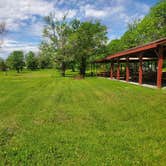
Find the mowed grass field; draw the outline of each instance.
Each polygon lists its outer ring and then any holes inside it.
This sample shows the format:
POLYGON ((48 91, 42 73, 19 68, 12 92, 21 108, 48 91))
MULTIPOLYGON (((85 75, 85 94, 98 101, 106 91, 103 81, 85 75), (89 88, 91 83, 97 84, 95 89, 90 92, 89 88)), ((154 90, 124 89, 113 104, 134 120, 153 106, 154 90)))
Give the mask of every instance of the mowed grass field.
POLYGON ((45 71, 27 72, 18 74, 11 72, 6 76, 0 72, 0 165, 70 165, 87 165, 91 166, 112 165, 166 165, 166 90, 160 90, 147 88, 101 78, 87 78, 83 80, 76 80, 71 77, 62 78, 55 70, 43 70, 45 71))

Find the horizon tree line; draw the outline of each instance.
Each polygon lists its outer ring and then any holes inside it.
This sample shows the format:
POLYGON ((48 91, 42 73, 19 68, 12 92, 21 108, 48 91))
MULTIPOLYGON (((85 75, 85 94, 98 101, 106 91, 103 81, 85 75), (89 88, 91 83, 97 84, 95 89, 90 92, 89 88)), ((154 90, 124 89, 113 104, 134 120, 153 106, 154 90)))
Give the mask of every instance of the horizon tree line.
MULTIPOLYGON (((49 16, 45 17, 45 21, 46 25, 43 31, 43 39, 40 45, 40 54, 36 55, 32 52, 30 52, 24 57, 21 52, 18 51, 11 53, 6 62, 1 59, 0 64, 1 68, 5 69, 5 65, 12 69, 16 69, 18 72, 25 67, 31 70, 48 68, 52 68, 54 66, 60 71, 62 76, 65 76, 65 71, 68 69, 72 69, 72 71, 79 70, 80 75, 84 78, 87 69, 91 61, 95 60, 95 59, 104 57, 109 54, 113 54, 145 43, 153 41, 166 36, 166 0, 160 0, 155 6, 151 8, 149 13, 141 20, 135 20, 131 23, 128 24, 128 28, 126 32, 118 39, 113 40, 107 44, 107 27, 103 25, 98 21, 95 20, 91 21, 86 21, 82 22, 77 19, 68 20, 66 13, 61 20, 57 20, 54 14, 52 12, 49 16), (18 63, 13 61, 20 61, 18 63)), ((0 34, 4 33, 4 24, 0 28, 0 34)))
POLYGON ((16 70, 17 72, 18 73, 24 69, 26 69, 25 68, 33 71, 39 69, 45 69, 52 68, 53 66, 52 60, 47 56, 43 56, 39 54, 35 54, 33 51, 29 51, 29 52, 25 54, 24 52, 20 50, 16 50, 11 53, 6 60, 0 58, 0 69, 1 71, 5 71, 10 69, 11 70, 16 70))

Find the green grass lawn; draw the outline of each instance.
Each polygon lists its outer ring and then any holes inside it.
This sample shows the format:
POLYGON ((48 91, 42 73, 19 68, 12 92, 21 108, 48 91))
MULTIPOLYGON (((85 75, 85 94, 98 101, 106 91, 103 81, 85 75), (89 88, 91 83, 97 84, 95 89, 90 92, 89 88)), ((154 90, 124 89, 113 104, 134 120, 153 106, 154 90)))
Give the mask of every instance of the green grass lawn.
POLYGON ((46 70, 45 71, 27 72, 18 74, 11 72, 6 76, 0 72, 0 165, 68 165, 87 165, 91 166, 95 165, 99 166, 104 165, 165 165, 166 157, 166 90, 160 90, 147 88, 101 78, 87 78, 83 80, 76 80, 71 77, 62 78, 55 70, 46 70))

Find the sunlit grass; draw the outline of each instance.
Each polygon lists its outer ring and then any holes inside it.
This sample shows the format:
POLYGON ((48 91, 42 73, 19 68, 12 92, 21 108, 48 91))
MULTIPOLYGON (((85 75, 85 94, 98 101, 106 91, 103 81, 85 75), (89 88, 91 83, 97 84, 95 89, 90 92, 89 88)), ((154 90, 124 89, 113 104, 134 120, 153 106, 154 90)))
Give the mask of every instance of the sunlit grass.
MULTIPOLYGON (((166 148, 165 144, 166 132, 165 126, 166 120, 166 90, 151 89, 110 80, 99 78, 87 78, 83 80, 77 80, 71 77, 62 78, 58 72, 54 70, 45 70, 32 72, 28 71, 18 74, 15 72, 9 72, 7 76, 0 72, 0 165, 165 165, 166 148)), ((67 71, 68 76, 71 76, 71 72, 67 71)))

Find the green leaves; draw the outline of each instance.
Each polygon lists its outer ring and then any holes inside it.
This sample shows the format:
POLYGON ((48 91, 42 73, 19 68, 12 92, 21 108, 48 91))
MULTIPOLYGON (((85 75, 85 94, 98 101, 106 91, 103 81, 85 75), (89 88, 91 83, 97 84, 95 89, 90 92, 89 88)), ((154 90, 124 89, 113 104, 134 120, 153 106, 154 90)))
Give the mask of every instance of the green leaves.
POLYGON ((106 38, 107 31, 106 27, 95 21, 96 22, 82 22, 79 26, 77 30, 72 34, 71 33, 70 41, 72 48, 75 53, 74 54, 78 64, 79 64, 80 74, 83 75, 85 74, 87 64, 90 59, 91 61, 96 58, 97 54, 99 54, 103 46, 106 45, 107 37, 106 38))
POLYGON ((106 44, 107 38, 106 36, 107 32, 107 28, 96 21, 92 22, 80 22, 80 21, 76 19, 70 20, 72 21, 67 21, 67 15, 64 15, 63 19, 59 21, 58 19, 57 21, 52 13, 51 15, 45 18, 47 25, 44 30, 43 33, 44 39, 45 39, 41 46, 41 53, 44 54, 50 54, 54 55, 55 62, 60 65, 63 74, 68 66, 73 66, 73 64, 76 64, 82 68, 81 64, 84 64, 84 71, 86 70, 87 62, 97 55, 106 44), (84 59, 84 62, 81 61, 84 59))
POLYGON ((108 45, 108 49, 110 54, 113 54, 120 51, 130 48, 147 43, 164 37, 166 36, 166 1, 164 0, 162 0, 159 2, 152 8, 151 9, 148 15, 144 17, 144 18, 142 21, 138 20, 136 20, 132 23, 128 25, 128 29, 124 34, 119 40, 115 40, 111 41, 108 45))
POLYGON ((34 70, 38 68, 38 60, 34 53, 31 51, 26 55, 26 64, 28 69, 34 70))
POLYGON ((17 72, 18 72, 23 69, 23 67, 25 64, 24 59, 24 55, 22 51, 13 51, 15 52, 11 53, 7 60, 7 64, 8 64, 10 68, 17 70, 17 72))

